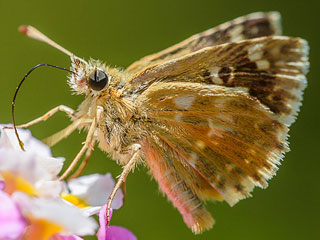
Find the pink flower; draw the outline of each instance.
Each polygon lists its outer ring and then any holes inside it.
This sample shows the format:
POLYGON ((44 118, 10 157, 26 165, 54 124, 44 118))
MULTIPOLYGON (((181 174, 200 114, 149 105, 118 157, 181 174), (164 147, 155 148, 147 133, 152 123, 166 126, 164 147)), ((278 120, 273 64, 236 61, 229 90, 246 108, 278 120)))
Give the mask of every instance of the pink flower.
MULTIPOLYGON (((98 240, 137 240, 136 236, 130 231, 127 229, 123 227, 119 226, 107 226, 106 211, 106 205, 104 205, 101 210, 99 214, 99 219, 100 227, 97 234, 98 240)), ((111 215, 112 217, 112 213, 111 211, 111 215)))
MULTIPOLYGON (((83 210, 84 213, 89 216, 99 213, 106 200, 110 194, 115 184, 115 182, 110 173, 104 175, 98 174, 92 174, 83 176, 69 180, 66 188, 70 190, 60 195, 65 199, 83 210)), ((124 196, 122 191, 120 189, 116 194, 111 206, 114 209, 119 209, 123 204, 123 200, 124 196)))
POLYGON ((54 235, 52 238, 52 240, 83 240, 83 238, 79 237, 80 236, 72 235, 68 236, 60 235, 56 234, 58 235, 54 235))
POLYGON ((32 137, 29 130, 19 130, 21 138, 25 143, 26 152, 21 151, 15 138, 13 130, 7 130, 1 129, 0 144, 0 239, 24 239, 28 240, 35 239, 49 240, 56 238, 56 239, 77 240, 82 239, 73 234, 81 235, 94 235, 98 226, 94 219, 87 216, 77 207, 63 200, 60 195, 64 187, 64 183, 58 180, 58 176, 63 164, 63 159, 53 158, 49 147, 32 137))
MULTIPOLYGON (((21 138, 25 144, 26 152, 21 151, 13 130, 4 130, 0 124, 0 231, 0 239, 13 240, 23 239, 30 240, 34 239, 51 240, 84 240, 79 236, 91 235, 95 234, 98 225, 91 216, 100 212, 100 228, 97 234, 98 240, 136 240, 134 234, 122 226, 106 226, 106 209, 105 202, 113 188, 115 183, 110 173, 104 175, 98 174, 93 174, 73 179, 67 183, 59 181, 58 175, 63 165, 63 158, 52 158, 50 148, 34 138, 28 130, 18 130, 21 138)), ((122 207, 124 194, 119 189, 111 206, 114 210, 122 207)))
POLYGON ((0 239, 16 239, 20 237, 24 232, 26 226, 26 222, 24 218, 22 216, 19 208, 18 207, 10 197, 8 194, 0 190, 0 239))
MULTIPOLYGON (((18 132, 21 139, 23 141, 26 152, 31 153, 33 153, 40 156, 50 157, 52 156, 50 148, 39 140, 33 137, 30 131, 25 129, 18 129, 18 132)), ((0 145, 1 147, 13 149, 19 151, 23 152, 22 151, 18 143, 15 133, 13 129, 2 129, 6 126, 12 126, 12 124, 0 124, 1 134, 0 141, 0 145)))
POLYGON ((22 191, 32 195, 50 197, 57 197, 63 188, 63 184, 59 181, 57 176, 62 168, 64 159, 60 158, 54 158, 51 154, 50 148, 32 136, 30 132, 31 131, 18 129, 21 139, 25 142, 26 152, 21 151, 13 130, 9 129, 2 129, 3 125, 0 125, 1 130, 0 137, 0 180, 5 181, 5 186, 4 191, 11 195, 14 191, 22 191))

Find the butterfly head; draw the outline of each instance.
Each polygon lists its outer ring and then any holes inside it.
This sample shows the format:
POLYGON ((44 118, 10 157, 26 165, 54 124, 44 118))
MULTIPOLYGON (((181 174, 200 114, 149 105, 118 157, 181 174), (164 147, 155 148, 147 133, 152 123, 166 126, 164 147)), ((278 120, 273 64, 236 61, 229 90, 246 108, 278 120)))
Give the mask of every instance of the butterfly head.
POLYGON ((73 56, 71 57, 72 65, 71 70, 75 73, 72 73, 69 79, 69 84, 72 89, 78 94, 94 95, 98 95, 108 89, 113 78, 117 77, 117 73, 113 70, 100 62, 95 60, 90 60, 89 62, 77 57, 73 56))

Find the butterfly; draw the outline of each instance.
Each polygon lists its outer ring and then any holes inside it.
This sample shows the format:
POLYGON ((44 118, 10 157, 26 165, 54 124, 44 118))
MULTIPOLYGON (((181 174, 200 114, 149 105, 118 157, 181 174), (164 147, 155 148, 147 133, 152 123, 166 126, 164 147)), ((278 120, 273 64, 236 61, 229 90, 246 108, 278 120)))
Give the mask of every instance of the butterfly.
POLYGON ((62 104, 35 120, 16 127, 28 127, 46 119, 58 111, 64 111, 73 121, 68 127, 44 140, 50 147, 77 129, 86 129, 88 133, 84 144, 72 163, 60 179, 66 178, 78 166, 74 174, 78 175, 87 163, 95 143, 104 151, 112 154, 112 158, 123 166, 123 170, 108 201, 108 211, 116 192, 125 181, 128 174, 137 164, 145 164, 159 185, 160 189, 180 212, 186 225, 196 234, 213 227, 214 220, 204 205, 204 201, 226 201, 231 207, 240 200, 251 196, 251 192, 255 186, 266 188, 271 177, 275 175, 280 161, 289 149, 287 139, 290 125, 294 122, 300 107, 308 69, 308 43, 304 39, 281 36, 280 14, 276 12, 257 12, 236 19, 195 35, 182 42, 162 51, 142 58, 125 69, 114 68, 96 60, 85 61, 58 45, 31 26, 24 26, 19 30, 28 36, 50 44, 70 56, 72 64, 68 83, 74 92, 86 96, 76 111, 62 104))

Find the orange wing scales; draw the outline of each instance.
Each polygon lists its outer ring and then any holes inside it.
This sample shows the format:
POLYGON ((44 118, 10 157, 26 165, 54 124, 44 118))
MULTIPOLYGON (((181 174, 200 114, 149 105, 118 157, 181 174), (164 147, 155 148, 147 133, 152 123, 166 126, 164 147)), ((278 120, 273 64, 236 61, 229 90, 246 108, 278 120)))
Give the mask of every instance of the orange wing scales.
MULTIPOLYGON (((166 142, 171 149, 179 156, 178 160, 175 164, 177 174, 183 175, 181 168, 191 168, 211 185, 213 191, 217 192, 232 206, 241 199, 249 196, 254 186, 266 187, 268 179, 274 174, 277 169, 276 165, 282 157, 282 153, 288 150, 286 140, 288 128, 279 122, 275 116, 256 100, 239 91, 226 91, 225 87, 203 85, 199 83, 181 83, 178 88, 175 83, 159 83, 144 92, 143 96, 147 99, 147 103, 151 103, 148 117, 154 120, 153 127, 162 141, 166 142), (178 95, 185 103, 176 101, 178 95), (192 95, 192 101, 187 100, 192 95), (163 99, 158 101, 155 99, 163 99)), ((189 185, 197 189, 191 181, 189 185)))

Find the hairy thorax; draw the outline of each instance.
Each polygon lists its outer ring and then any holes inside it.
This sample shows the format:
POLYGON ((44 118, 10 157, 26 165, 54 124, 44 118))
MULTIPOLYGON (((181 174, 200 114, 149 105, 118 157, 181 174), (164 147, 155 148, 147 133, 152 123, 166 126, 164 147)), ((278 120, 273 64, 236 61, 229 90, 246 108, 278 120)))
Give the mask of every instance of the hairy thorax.
POLYGON ((79 127, 88 129, 95 116, 95 109, 99 106, 103 107, 104 110, 101 119, 97 124, 97 128, 95 131, 94 136, 100 149, 108 153, 110 153, 112 158, 122 165, 125 165, 130 159, 132 155, 132 151, 131 147, 133 144, 140 143, 143 137, 140 133, 145 132, 140 128, 144 125, 142 119, 140 118, 139 109, 136 108, 133 101, 127 97, 120 96, 120 90, 109 90, 96 96, 89 94, 79 107, 76 115, 76 119, 88 119, 79 127))

